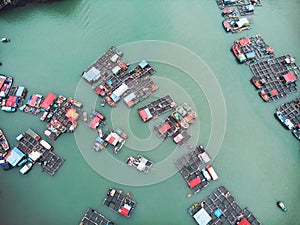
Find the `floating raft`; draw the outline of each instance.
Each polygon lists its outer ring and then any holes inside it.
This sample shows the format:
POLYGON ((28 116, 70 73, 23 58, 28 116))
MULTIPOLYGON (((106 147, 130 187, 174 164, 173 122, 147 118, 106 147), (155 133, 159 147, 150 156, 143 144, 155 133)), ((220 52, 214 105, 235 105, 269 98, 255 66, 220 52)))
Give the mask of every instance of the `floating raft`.
POLYGON ((110 219, 105 218, 102 214, 95 210, 91 208, 89 208, 83 216, 83 217, 80 222, 79 225, 114 225, 114 223, 109 220, 110 219))
POLYGON ((262 37, 259 34, 252 37, 248 38, 245 37, 241 38, 234 42, 231 49, 239 63, 243 63, 246 62, 247 64, 274 57, 274 49, 267 44, 266 43, 262 37))
POLYGON ((300 96, 293 100, 294 101, 287 102, 279 106, 276 110, 276 114, 279 119, 283 124, 283 125, 287 126, 287 128, 291 129, 296 128, 294 129, 300 128, 300 96))
POLYGON ((149 172, 153 164, 154 163, 144 157, 140 155, 137 155, 137 158, 132 157, 134 156, 129 156, 126 162, 127 165, 135 167, 138 170, 142 172, 147 173, 149 172))
POLYGON ((123 55, 123 53, 115 47, 111 46, 105 53, 90 66, 87 69, 87 70, 82 73, 82 77, 89 83, 92 84, 96 82, 107 73, 107 71, 111 72, 112 73, 117 73, 121 71, 119 70, 126 70, 128 66, 124 63, 123 63, 121 59, 123 55))
POLYGON ((64 162, 65 160, 51 151, 48 150, 44 152, 42 157, 41 162, 42 171, 47 173, 52 176, 55 175, 55 174, 64 162))
POLYGON ((167 95, 165 96, 155 100, 152 102, 138 109, 139 113, 140 116, 143 121, 146 122, 153 118, 159 118, 157 117, 171 110, 176 107, 176 103, 175 102, 170 95, 167 95))
POLYGON ((262 6, 262 4, 261 0, 216 0, 216 2, 219 8, 222 9, 223 9, 228 6, 238 6, 249 5, 251 4, 257 6, 262 6))
POLYGON ((196 223, 200 225, 205 224, 215 224, 213 225, 222 224, 228 224, 233 225, 238 224, 244 224, 259 225, 262 223, 246 208, 242 209, 235 200, 235 199, 231 194, 225 187, 221 186, 215 191, 202 201, 194 204, 188 209, 188 213, 192 216, 196 223))
POLYGON ((129 199, 130 194, 125 195, 122 191, 114 189, 115 188, 110 188, 108 191, 106 198, 104 199, 103 204, 110 208, 115 212, 127 217, 130 217, 130 215, 134 209, 137 203, 130 198, 129 199))
POLYGON ((82 114, 82 110, 83 104, 72 98, 67 98, 64 96, 60 95, 56 98, 55 94, 49 93, 48 96, 51 96, 52 101, 47 101, 47 96, 41 105, 41 110, 46 111, 41 117, 41 121, 47 121, 47 127, 44 131, 44 133, 48 138, 52 140, 56 140, 61 134, 67 132, 71 133, 77 128, 79 119, 82 114))
POLYGON ((195 194, 197 193, 209 185, 209 182, 211 179, 208 173, 205 169, 205 165, 211 160, 209 156, 205 151, 203 146, 199 145, 201 146, 198 146, 192 151, 186 154, 177 160, 175 162, 176 168, 177 166, 179 172, 193 192, 195 194))
POLYGON ((35 115, 40 113, 40 105, 44 99, 44 97, 42 95, 38 94, 34 94, 30 96, 25 104, 20 108, 23 112, 33 114, 35 115))
POLYGON ((278 57, 250 64, 249 66, 253 74, 251 81, 256 88, 261 89, 259 93, 263 100, 267 102, 274 101, 287 96, 291 93, 297 91, 297 87, 296 82, 299 77, 300 70, 299 69, 295 62, 295 59, 289 55, 284 55, 278 57))
POLYGON ((195 111, 191 109, 191 108, 186 102, 182 105, 177 107, 173 113, 169 116, 166 119, 163 123, 160 123, 154 126, 154 130, 158 137, 163 140, 167 138, 168 137, 172 137, 174 142, 179 145, 181 146, 187 142, 191 137, 186 131, 189 127, 194 121, 197 117, 197 115, 195 111))

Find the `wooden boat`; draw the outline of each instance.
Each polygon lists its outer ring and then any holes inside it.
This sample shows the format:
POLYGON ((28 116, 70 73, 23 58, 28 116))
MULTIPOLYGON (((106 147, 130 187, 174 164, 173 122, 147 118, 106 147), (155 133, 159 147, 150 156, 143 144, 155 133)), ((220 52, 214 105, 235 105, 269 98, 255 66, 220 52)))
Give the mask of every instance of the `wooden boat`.
POLYGON ((6 153, 10 148, 9 144, 2 130, 0 128, 0 146, 6 153))
POLYGON ((223 22, 223 26, 226 32, 230 32, 231 30, 231 26, 228 20, 224 20, 223 22))
POLYGON ((236 10, 234 8, 230 7, 231 8, 225 8, 223 11, 222 9, 222 14, 223 16, 226 15, 231 14, 236 10))

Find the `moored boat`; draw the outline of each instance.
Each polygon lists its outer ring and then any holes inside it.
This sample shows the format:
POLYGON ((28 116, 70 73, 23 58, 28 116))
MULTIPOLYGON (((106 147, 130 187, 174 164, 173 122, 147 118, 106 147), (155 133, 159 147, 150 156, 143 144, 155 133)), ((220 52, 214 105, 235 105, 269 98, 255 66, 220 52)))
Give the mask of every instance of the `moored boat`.
POLYGON ((226 32, 230 32, 231 30, 231 26, 228 20, 224 20, 223 22, 223 26, 226 32))
POLYGON ((295 137, 299 140, 300 140, 300 127, 296 128, 298 129, 293 130, 293 133, 295 137))
POLYGON ((6 153, 10 148, 10 147, 6 137, 1 129, 0 130, 0 146, 1 144, 0 149, 2 148, 6 153))
POLYGON ((287 210, 287 209, 285 205, 282 201, 279 201, 278 200, 277 205, 282 211, 286 212, 287 210))
POLYGON ((226 15, 231 14, 236 11, 235 10, 235 9, 231 7, 230 8, 226 8, 222 10, 222 14, 223 16, 226 15))

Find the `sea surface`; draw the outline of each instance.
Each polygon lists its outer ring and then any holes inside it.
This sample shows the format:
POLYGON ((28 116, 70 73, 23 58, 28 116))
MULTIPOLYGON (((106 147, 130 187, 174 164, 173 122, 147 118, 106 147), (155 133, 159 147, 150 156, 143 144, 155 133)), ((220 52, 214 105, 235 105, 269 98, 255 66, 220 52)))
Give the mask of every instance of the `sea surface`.
MULTIPOLYGON (((250 69, 237 63, 229 49, 234 41, 240 37, 261 34, 274 49, 276 55, 289 54, 300 60, 299 40, 300 36, 300 1, 263 0, 263 6, 255 8, 255 15, 251 17, 253 28, 238 34, 228 34, 223 30, 221 13, 214 0, 167 0, 163 1, 119 0, 74 0, 47 4, 33 5, 0 13, 0 36, 11 38, 11 43, 0 44, 0 73, 13 76, 15 85, 24 85, 29 91, 28 95, 39 93, 45 95, 50 92, 76 98, 84 103, 86 111, 96 108, 106 115, 108 128, 118 126, 129 134, 128 142, 118 155, 114 155, 110 148, 101 152, 94 152, 91 147, 96 134, 82 122, 74 134, 65 134, 55 141, 49 141, 54 147, 54 151, 66 160, 56 175, 52 177, 42 172, 37 164, 28 175, 23 176, 15 169, 8 171, 0 171, 0 225, 77 225, 88 206, 96 209, 117 224, 166 224, 171 225, 196 224, 186 211, 190 205, 203 199, 219 186, 224 185, 233 195, 241 207, 248 207, 264 225, 299 225, 300 197, 300 142, 273 117, 277 106, 298 96, 299 92, 273 103, 264 103, 249 81, 252 75, 250 69), (88 84, 80 79, 80 74, 112 45, 119 46, 124 54, 124 60, 134 65, 141 59, 148 60, 157 72, 153 77, 159 88, 158 92, 145 102, 149 102, 169 92, 178 104, 188 102, 200 115, 189 131, 193 135, 190 145, 204 144, 214 159, 212 165, 220 177, 197 195, 187 198, 190 191, 180 174, 176 172, 173 158, 189 150, 185 147, 179 148, 169 139, 161 143, 151 129, 162 119, 143 124, 137 114, 137 109, 142 103, 130 110, 122 103, 112 110, 109 106, 100 107, 100 100, 96 98, 88 84), (103 200, 109 187, 114 187, 131 193, 137 205, 130 218, 124 218, 103 205, 103 200), (124 160, 130 155, 142 154, 155 162, 152 172, 146 175, 124 165, 124 160), (284 213, 275 205, 279 199, 285 202, 289 212, 284 213)), ((30 127, 41 134, 45 126, 38 117, 20 112, 10 114, 0 111, 0 126, 5 132, 12 147, 16 144, 15 136, 30 127)))

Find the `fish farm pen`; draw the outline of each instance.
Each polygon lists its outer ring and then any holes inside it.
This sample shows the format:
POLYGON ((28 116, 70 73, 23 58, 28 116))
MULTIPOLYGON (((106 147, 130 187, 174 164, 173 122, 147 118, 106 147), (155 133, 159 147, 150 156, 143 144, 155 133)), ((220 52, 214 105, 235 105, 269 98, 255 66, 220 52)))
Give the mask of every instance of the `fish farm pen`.
POLYGON ((221 186, 202 201, 198 203, 193 204, 188 210, 188 212, 199 225, 204 224, 218 225, 224 224, 233 225, 237 224, 250 225, 248 224, 255 225, 259 225, 262 223, 246 208, 242 209, 228 190, 225 187, 221 186))
POLYGON ((125 194, 120 190, 117 190, 113 188, 110 188, 108 191, 107 195, 103 202, 103 204, 111 209, 115 212, 127 217, 129 217, 136 205, 136 202, 132 200, 129 193, 125 194))
POLYGON ((102 214, 95 210, 91 208, 88 208, 88 209, 83 216, 79 224, 80 225, 114 225, 114 223, 108 219, 103 216, 102 214))
POLYGON ((202 172, 202 170, 209 161, 211 160, 209 156, 205 151, 203 146, 197 146, 194 150, 186 154, 174 162, 179 172, 193 192, 195 194, 202 190, 204 188, 209 185, 209 184, 208 180, 206 180, 202 172))
POLYGON ((163 114, 171 110, 176 107, 176 103, 175 102, 170 95, 166 95, 166 96, 159 98, 148 104, 138 109, 141 119, 145 122, 153 118, 154 119, 163 114))

